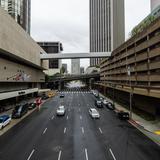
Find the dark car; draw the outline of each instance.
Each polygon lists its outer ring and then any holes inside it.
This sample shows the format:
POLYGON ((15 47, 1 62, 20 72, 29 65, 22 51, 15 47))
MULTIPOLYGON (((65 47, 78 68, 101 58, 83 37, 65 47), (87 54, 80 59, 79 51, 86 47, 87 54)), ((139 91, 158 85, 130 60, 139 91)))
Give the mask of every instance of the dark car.
POLYGON ((119 119, 122 120, 129 120, 129 113, 128 112, 120 111, 117 113, 119 119))
POLYGON ((110 110, 115 110, 115 105, 113 103, 109 102, 106 104, 106 107, 110 110))
POLYGON ((103 108, 103 105, 101 100, 95 100, 95 106, 99 108, 103 108))
POLYGON ((64 94, 60 94, 60 98, 64 98, 66 96, 64 94))
POLYGON ((13 111, 12 114, 12 118, 20 118, 28 112, 28 109, 29 105, 26 101, 26 103, 22 103, 17 105, 16 106, 13 111))
POLYGON ((47 100, 49 97, 45 95, 44 94, 41 98, 43 99, 41 100, 47 100))
POLYGON ((37 106, 35 102, 31 102, 33 103, 29 103, 28 109, 30 110, 36 108, 36 106, 37 106))

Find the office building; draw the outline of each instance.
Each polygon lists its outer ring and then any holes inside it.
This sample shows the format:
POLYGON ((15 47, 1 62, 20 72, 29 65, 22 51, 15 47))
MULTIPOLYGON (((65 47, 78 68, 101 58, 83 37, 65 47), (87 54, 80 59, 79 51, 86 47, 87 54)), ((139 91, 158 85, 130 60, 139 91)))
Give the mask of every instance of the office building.
POLYGON ((80 73, 80 59, 72 59, 71 62, 71 74, 74 74, 79 75, 80 73))
POLYGON ((99 87, 103 88, 102 91, 107 95, 115 99, 120 103, 122 103, 126 106, 129 106, 129 95, 132 94, 132 102, 133 110, 137 109, 155 115, 153 116, 160 115, 160 87, 159 89, 160 83, 160 26, 160 17, 153 22, 149 25, 140 33, 132 37, 112 52, 111 58, 107 59, 103 59, 100 66, 101 76, 101 83, 99 87))
POLYGON ((48 65, 48 61, 46 60, 41 60, 40 58, 40 54, 42 53, 46 54, 44 50, 21 28, 5 11, 0 8, 0 56, 0 93, 0 108, 3 107, 4 101, 7 103, 12 101, 12 100, 16 103, 17 99, 22 98, 24 96, 31 96, 35 93, 37 94, 41 88, 41 86, 45 81, 45 75, 43 72, 43 70, 47 69, 48 65))
POLYGON ((31 16, 31 1, 29 0, 0 0, 0 6, 10 14, 8 15, 11 15, 13 19, 15 19, 16 22, 22 26, 25 31, 29 34, 30 34, 30 27, 31 23, 30 25, 31 18, 30 20, 31 16))
MULTIPOLYGON (((54 54, 60 53, 64 50, 63 49, 62 43, 58 42, 36 42, 40 45, 39 46, 43 48, 47 54, 52 54, 56 53, 54 54)), ((49 69, 46 71, 45 72, 46 74, 51 76, 57 73, 60 73, 60 70, 62 66, 61 61, 62 60, 54 59, 50 59, 49 62, 49 69)))
MULTIPOLYGON (((124 0, 90 0, 90 52, 109 52, 111 51, 123 43, 125 39, 125 27, 124 18, 125 20, 124 13, 124 0)), ((100 59, 92 58, 90 61, 90 66, 94 66, 99 65, 100 59)))
POLYGON ((152 11, 157 8, 160 4, 160 0, 151 0, 151 11, 152 11))
POLYGON ((62 66, 65 70, 64 74, 65 73, 68 73, 67 66, 67 64, 62 64, 62 66))

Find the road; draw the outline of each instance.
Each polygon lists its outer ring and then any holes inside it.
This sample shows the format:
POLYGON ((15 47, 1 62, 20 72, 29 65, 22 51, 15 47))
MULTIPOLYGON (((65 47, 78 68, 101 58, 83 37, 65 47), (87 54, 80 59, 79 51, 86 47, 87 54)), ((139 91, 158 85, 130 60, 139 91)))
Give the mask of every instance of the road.
POLYGON ((95 97, 89 93, 81 92, 70 93, 65 93, 65 98, 60 98, 58 96, 47 101, 44 105, 40 112, 36 111, 29 116, 2 136, 0 138, 0 160, 160 160, 160 147, 127 122, 118 119, 113 111, 107 110, 107 108, 99 109, 99 111, 101 116, 99 120, 94 120, 89 116, 88 111, 89 107, 94 107, 94 101, 95 97), (56 109, 60 104, 64 104, 66 108, 66 115, 63 117, 56 117, 56 109))

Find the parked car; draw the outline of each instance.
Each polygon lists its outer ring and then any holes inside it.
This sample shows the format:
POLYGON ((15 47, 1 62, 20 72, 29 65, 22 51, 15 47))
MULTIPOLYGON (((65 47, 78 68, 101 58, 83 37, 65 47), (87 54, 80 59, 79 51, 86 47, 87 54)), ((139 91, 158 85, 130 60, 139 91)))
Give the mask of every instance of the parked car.
POLYGON ((113 103, 109 102, 106 104, 106 107, 110 110, 115 110, 115 105, 113 103))
POLYGON ((128 112, 120 111, 117 113, 119 119, 124 120, 129 120, 129 113, 128 112))
POLYGON ((64 106, 59 106, 56 112, 57 116, 64 116, 65 114, 65 110, 64 106))
POLYGON ((105 98, 102 103, 103 103, 104 106, 106 106, 108 102, 105 98))
POLYGON ((94 108, 90 108, 89 111, 90 116, 93 118, 100 118, 100 115, 98 111, 94 108))
POLYGON ((43 100, 47 100, 49 97, 45 95, 44 95, 40 98, 43 100))
POLYGON ((1 116, 0 117, 0 129, 2 129, 11 122, 11 117, 8 115, 3 115, 1 116))
POLYGON ((95 106, 99 108, 102 108, 103 107, 102 102, 101 100, 95 100, 95 106))
POLYGON ((37 106, 35 102, 31 102, 33 103, 29 103, 28 109, 30 110, 36 108, 36 106, 37 106))
POLYGON ((103 97, 99 97, 99 101, 100 99, 103 103, 104 98, 103 97))
POLYGON ((60 98, 64 98, 65 96, 65 95, 61 93, 60 96, 60 98))
POLYGON ((20 118, 28 112, 28 109, 29 105, 26 101, 26 103, 22 103, 17 105, 16 106, 13 111, 12 114, 12 118, 20 118))

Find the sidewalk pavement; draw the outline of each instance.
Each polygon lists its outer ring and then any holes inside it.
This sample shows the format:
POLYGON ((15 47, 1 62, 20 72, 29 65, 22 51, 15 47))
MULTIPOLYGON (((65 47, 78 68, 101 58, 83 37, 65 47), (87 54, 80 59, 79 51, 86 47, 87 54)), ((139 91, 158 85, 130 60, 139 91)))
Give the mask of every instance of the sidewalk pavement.
MULTIPOLYGON (((33 109, 28 111, 27 114, 26 114, 22 117, 19 119, 12 119, 9 125, 5 126, 5 128, 1 129, 0 132, 0 136, 1 136, 13 127, 24 119, 37 109, 37 107, 33 109)), ((5 112, 0 113, 0 115, 6 115, 6 114, 11 116, 12 114, 13 109, 9 110, 5 112)), ((35 101, 34 100, 37 98, 34 98, 27 101, 30 103, 35 101)), ((43 103, 39 106, 43 107, 42 106, 47 100, 41 102, 43 103)))
MULTIPOLYGON (((129 124, 130 123, 138 129, 144 134, 152 140, 159 145, 160 145, 160 119, 157 119, 153 121, 148 121, 143 118, 140 116, 134 113, 132 113, 132 119, 129 120, 129 124)), ((129 112, 129 110, 119 104, 115 102, 115 106, 118 112, 119 111, 121 110, 129 112)), ((101 94, 99 95, 105 98, 109 101, 113 101, 107 97, 105 97, 105 96, 101 94)))

